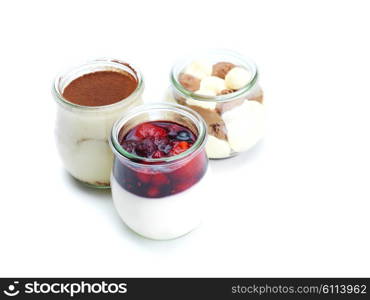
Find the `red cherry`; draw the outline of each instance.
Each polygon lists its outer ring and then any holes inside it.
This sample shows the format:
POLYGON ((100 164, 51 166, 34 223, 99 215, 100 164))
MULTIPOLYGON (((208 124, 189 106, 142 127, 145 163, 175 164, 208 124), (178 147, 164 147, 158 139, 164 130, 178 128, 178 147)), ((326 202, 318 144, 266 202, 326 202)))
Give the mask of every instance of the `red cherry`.
POLYGON ((196 172, 195 168, 196 168, 195 164, 191 161, 190 161, 175 171, 176 179, 178 181, 184 182, 192 179, 196 174, 196 172))
POLYGON ((137 172, 136 174, 139 181, 143 183, 148 183, 150 182, 153 175, 151 174, 144 173, 140 172, 137 172))
POLYGON ((173 143, 173 147, 170 153, 173 157, 173 155, 177 155, 185 151, 190 148, 190 144, 188 142, 182 141, 180 142, 176 141, 174 142, 173 143))
POLYGON ((164 156, 162 152, 158 150, 156 151, 152 154, 152 158, 158 159, 156 158, 162 158, 164 156))
POLYGON ((154 175, 152 179, 152 183, 154 183, 156 185, 163 185, 168 184, 170 183, 168 177, 166 175, 162 174, 158 174, 154 175))
POLYGON ((162 128, 149 123, 142 123, 144 124, 140 124, 136 129, 135 135, 140 138, 153 137, 164 137, 167 135, 167 131, 166 130, 162 128))
POLYGON ((181 141, 179 144, 180 147, 185 150, 189 148, 189 143, 184 141, 181 141))
POLYGON ((179 168, 172 173, 171 176, 176 182, 181 183, 185 183, 191 181, 198 181, 199 177, 200 179, 204 173, 206 169, 205 169, 207 165, 207 159, 204 151, 200 153, 195 157, 185 163, 179 168))
POLYGON ((150 197, 156 197, 160 194, 160 190, 157 187, 153 186, 152 187, 151 186, 147 192, 147 195, 150 197))
POLYGON ((129 131, 122 139, 121 144, 128 152, 133 153, 139 156, 149 158, 156 158, 167 157, 177 155, 185 151, 191 147, 197 138, 190 130, 183 126, 176 123, 163 121, 150 121, 152 122, 143 123, 138 125, 129 131))

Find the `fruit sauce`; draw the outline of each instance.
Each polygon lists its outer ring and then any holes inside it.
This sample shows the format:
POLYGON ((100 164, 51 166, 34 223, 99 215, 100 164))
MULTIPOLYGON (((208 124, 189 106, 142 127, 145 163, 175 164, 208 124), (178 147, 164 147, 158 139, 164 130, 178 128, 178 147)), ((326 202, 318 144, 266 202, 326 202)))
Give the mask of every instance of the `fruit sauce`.
POLYGON ((196 135, 189 129, 177 123, 166 121, 153 121, 140 124, 128 131, 126 135, 120 137, 119 141, 122 147, 128 152, 144 158, 142 161, 135 161, 139 164, 132 164, 116 159, 113 168, 113 175, 119 184, 125 189, 134 194, 145 197, 154 198, 162 197, 178 193, 189 188, 200 180, 206 172, 208 162, 204 148, 198 153, 192 152, 186 156, 170 162, 164 162, 159 159, 177 155, 191 148, 197 139, 196 135), (145 161, 145 158, 158 159, 158 162, 154 161, 151 162, 145 161))

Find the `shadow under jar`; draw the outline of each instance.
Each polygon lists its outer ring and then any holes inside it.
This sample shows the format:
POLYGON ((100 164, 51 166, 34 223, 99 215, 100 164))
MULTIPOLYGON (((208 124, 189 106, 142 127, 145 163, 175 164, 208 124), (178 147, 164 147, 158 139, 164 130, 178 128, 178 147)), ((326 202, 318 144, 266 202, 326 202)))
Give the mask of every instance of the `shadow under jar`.
MULTIPOLYGON (((193 230, 200 224, 203 208, 203 198, 199 196, 200 192, 211 188, 210 173, 207 156, 205 150, 205 145, 207 138, 205 122, 196 112, 178 105, 162 103, 140 106, 125 114, 122 119, 116 122, 112 130, 111 140, 111 146, 115 156, 112 173, 111 186, 114 204, 120 216, 126 225, 140 235, 148 238, 160 240, 171 239, 181 236, 193 230), (135 153, 127 151, 123 146, 123 142, 136 128, 143 128, 143 125, 152 124, 167 125, 160 130, 167 134, 165 139, 171 136, 172 127, 179 127, 186 128, 196 138, 189 148, 178 154, 159 158, 151 158, 140 156, 135 153)), ((147 130, 148 134, 153 136, 157 133, 147 130)), ((157 137, 151 137, 152 141, 157 142, 157 137)))
POLYGON ((76 179, 90 186, 98 188, 110 188, 110 176, 113 160, 113 154, 109 146, 109 137, 114 122, 127 110, 142 103, 142 94, 144 86, 140 72, 129 64, 118 60, 102 59, 92 61, 68 71, 56 78, 53 89, 53 95, 57 103, 56 137, 57 147, 65 168, 76 179))
POLYGON ((179 61, 173 66, 170 77, 171 88, 168 100, 190 108, 198 112, 206 121, 209 135, 206 149, 209 159, 219 159, 231 157, 241 152, 249 150, 263 137, 265 116, 263 97, 263 92, 258 83, 258 71, 256 66, 253 62, 230 50, 213 50, 188 56, 179 61))

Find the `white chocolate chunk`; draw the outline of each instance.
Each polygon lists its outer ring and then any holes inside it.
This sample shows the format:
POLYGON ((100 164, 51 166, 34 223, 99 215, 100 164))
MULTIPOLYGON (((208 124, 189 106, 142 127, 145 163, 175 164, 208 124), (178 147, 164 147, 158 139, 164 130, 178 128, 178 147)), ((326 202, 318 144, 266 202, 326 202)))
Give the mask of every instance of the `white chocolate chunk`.
POLYGON ((229 156, 231 151, 229 144, 225 141, 217 138, 211 135, 208 135, 208 140, 205 148, 207 154, 209 158, 224 158, 229 156))
POLYGON ((252 75, 249 70, 239 67, 235 67, 228 72, 225 77, 225 82, 226 86, 230 89, 237 90, 247 85, 251 79, 252 75))
POLYGON ((216 76, 207 76, 202 79, 200 83, 200 90, 211 90, 215 92, 215 94, 217 94, 221 92, 223 90, 227 89, 225 84, 225 80, 222 79, 216 76))
POLYGON ((213 97, 217 95, 217 94, 214 90, 210 89, 202 89, 202 88, 194 92, 195 94, 208 97, 213 97))
POLYGON ((202 79, 207 76, 210 76, 212 73, 212 65, 202 61, 194 61, 188 65, 185 69, 184 73, 187 74, 191 75, 197 78, 202 79))
POLYGON ((264 105, 256 101, 250 101, 246 100, 242 105, 224 113, 223 117, 227 130, 228 140, 231 147, 234 151, 239 152, 247 150, 254 146, 264 135, 264 124, 265 118, 264 105))
MULTIPOLYGON (((186 100, 186 104, 188 105, 192 105, 200 107, 206 109, 214 110, 216 107, 216 103, 213 101, 207 101, 197 100, 189 98, 186 100)), ((202 95, 204 95, 202 90, 202 95)))

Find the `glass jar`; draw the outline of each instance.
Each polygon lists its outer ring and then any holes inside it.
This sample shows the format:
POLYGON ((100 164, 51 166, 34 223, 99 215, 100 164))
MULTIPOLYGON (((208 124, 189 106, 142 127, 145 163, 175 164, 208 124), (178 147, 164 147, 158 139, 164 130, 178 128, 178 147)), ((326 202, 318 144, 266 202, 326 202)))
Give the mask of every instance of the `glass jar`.
POLYGON ((110 176, 113 160, 113 154, 109 146, 108 141, 113 124, 121 115, 125 111, 142 103, 142 94, 144 87, 143 79, 139 71, 127 63, 121 61, 108 59, 102 59, 89 62, 73 69, 57 77, 53 87, 53 95, 57 103, 57 116, 55 132, 56 136, 57 147, 65 168, 73 177, 86 184, 98 188, 109 188, 110 184, 110 176), (109 71, 126 72, 132 75, 137 81, 137 87, 128 97, 112 104, 100 106, 85 106, 76 104, 69 101, 63 97, 63 91, 73 80, 86 74, 92 73, 99 71, 109 71))
POLYGON ((207 138, 205 122, 197 113, 187 108, 172 104, 163 103, 140 106, 126 113, 113 127, 110 141, 115 157, 112 170, 111 185, 113 200, 116 208, 124 223, 138 234, 148 238, 161 240, 174 238, 184 235, 198 226, 201 220, 203 203, 204 199, 200 196, 200 190, 210 190, 211 186, 208 162, 205 150, 205 146, 207 138), (194 144, 187 150, 177 155, 155 159, 141 157, 126 151, 119 142, 126 134, 130 130, 138 125, 150 121, 168 121, 177 123, 191 130, 197 138, 194 144))
MULTIPOLYGON (((179 104, 186 106, 198 112, 205 120, 208 126, 208 132, 209 136, 206 148, 209 159, 220 159, 230 157, 247 150, 251 148, 263 137, 264 131, 264 115, 263 92, 258 83, 258 71, 256 66, 253 62, 230 50, 213 50, 207 52, 190 55, 176 63, 173 67, 170 76, 171 87, 168 101, 174 101, 179 104), (237 67, 247 70, 250 76, 243 86, 236 90, 225 89, 218 93, 214 93, 200 94, 202 87, 201 76, 214 77, 217 73, 214 68, 216 63, 226 62, 230 63, 237 67), (198 88, 200 85, 200 90, 196 91, 185 88, 180 79, 180 75, 185 74, 186 68, 193 63, 198 64, 198 69, 191 69, 192 73, 197 80, 198 88)), ((216 78, 216 83, 222 85, 227 81, 216 78)), ((224 70, 223 76, 227 75, 226 71, 231 70, 224 70)))

